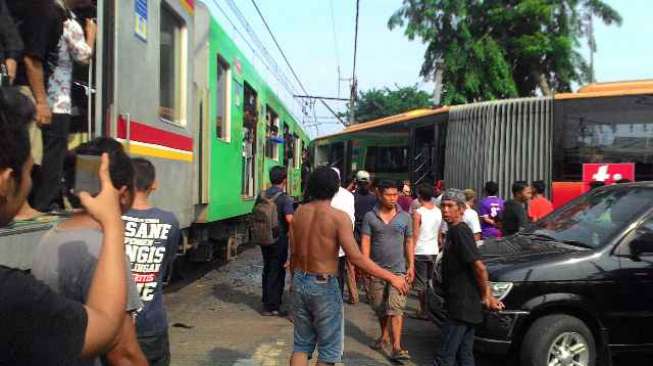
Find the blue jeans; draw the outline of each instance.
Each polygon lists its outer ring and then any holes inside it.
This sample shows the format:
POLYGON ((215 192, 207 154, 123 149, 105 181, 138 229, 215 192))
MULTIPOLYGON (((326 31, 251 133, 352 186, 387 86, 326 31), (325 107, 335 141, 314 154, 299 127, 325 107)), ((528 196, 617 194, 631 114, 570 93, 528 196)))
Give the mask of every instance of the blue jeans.
POLYGON ((473 350, 474 345, 475 329, 473 325, 449 319, 444 322, 441 328, 440 346, 436 354, 433 366, 475 366, 473 350))
POLYGON ((318 361, 325 363, 336 363, 341 362, 344 343, 344 314, 343 303, 336 275, 322 278, 318 275, 295 271, 293 277, 290 300, 294 326, 294 342, 293 353, 307 353, 310 359, 317 345, 318 351, 318 361))

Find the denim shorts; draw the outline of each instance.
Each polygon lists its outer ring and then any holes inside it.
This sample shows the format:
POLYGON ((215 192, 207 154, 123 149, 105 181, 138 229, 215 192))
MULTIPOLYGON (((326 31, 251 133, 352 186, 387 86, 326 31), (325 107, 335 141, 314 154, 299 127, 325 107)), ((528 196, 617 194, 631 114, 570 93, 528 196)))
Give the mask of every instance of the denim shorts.
POLYGON ((344 312, 343 303, 336 275, 332 275, 322 278, 318 275, 296 271, 293 276, 292 286, 290 297, 294 326, 294 342, 293 353, 307 353, 310 359, 317 345, 318 353, 318 361, 325 363, 336 363, 341 362, 344 344, 344 312))

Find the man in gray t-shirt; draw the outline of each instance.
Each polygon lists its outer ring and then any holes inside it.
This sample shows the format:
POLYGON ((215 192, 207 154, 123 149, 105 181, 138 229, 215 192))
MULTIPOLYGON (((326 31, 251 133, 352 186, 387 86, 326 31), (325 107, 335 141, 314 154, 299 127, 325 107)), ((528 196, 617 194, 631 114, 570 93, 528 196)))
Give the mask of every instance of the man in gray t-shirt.
MULTIPOLYGON (((43 236, 33 256, 32 273, 35 277, 48 285, 51 289, 67 298, 84 304, 88 296, 101 249, 103 239, 102 226, 85 211, 81 211, 70 218, 61 222, 43 236)), ((110 364, 147 365, 147 361, 136 340, 134 317, 135 312, 143 307, 130 268, 126 265, 127 293, 125 314, 115 345, 104 356, 110 364)), ((120 190, 120 201, 123 214, 131 206, 134 180, 133 171, 130 158, 125 154, 121 144, 112 139, 98 138, 78 147, 75 151, 78 154, 90 155, 109 154, 110 161, 109 172, 114 188, 120 190)), ((68 365, 100 365, 99 359, 93 360, 79 360, 68 365)), ((68 171, 65 176, 74 177, 75 172, 68 171)), ((67 191, 73 188, 67 186, 67 191)), ((67 164, 68 167, 76 164, 67 164)), ((71 178, 70 183, 75 181, 71 178)))
MULTIPOLYGON (((373 209, 364 216, 361 232, 361 246, 363 254, 371 259, 381 267, 398 274, 406 274, 409 285, 414 277, 414 246, 412 238, 412 218, 397 204, 398 194, 398 188, 391 183, 382 181, 377 185, 379 202, 373 209)), ((392 333, 392 359, 396 361, 406 360, 410 358, 407 351, 401 347, 401 335, 403 323, 403 313, 406 303, 406 296, 402 295, 385 281, 375 278, 371 278, 368 285, 367 293, 369 302, 379 318, 381 329, 381 337, 373 344, 374 349, 382 350, 390 344, 390 333, 392 333)))

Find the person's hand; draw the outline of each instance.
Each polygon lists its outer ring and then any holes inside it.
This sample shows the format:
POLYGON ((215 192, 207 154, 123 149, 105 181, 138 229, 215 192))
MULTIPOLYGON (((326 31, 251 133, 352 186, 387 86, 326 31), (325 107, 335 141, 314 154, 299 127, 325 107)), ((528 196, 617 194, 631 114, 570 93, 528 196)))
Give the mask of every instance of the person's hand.
POLYGON ((117 224, 122 225, 120 201, 120 191, 114 188, 109 173, 109 158, 107 153, 103 153, 101 159, 101 163, 99 172, 99 176, 101 184, 101 191, 96 197, 92 197, 88 192, 80 192, 79 197, 82 204, 90 215, 104 227, 108 225, 117 224))
POLYGON ((17 70, 17 64, 16 60, 11 58, 8 58, 5 60, 5 64, 10 81, 12 81, 15 79, 17 70))
POLYGON ((95 39, 97 32, 97 26, 95 22, 91 19, 86 19, 85 26, 85 32, 87 39, 95 39))
POLYGON ((405 295, 408 293, 409 289, 409 285, 404 276, 398 276, 396 274, 390 282, 392 286, 400 292, 400 294, 405 295))
POLYGON ((40 126, 48 125, 51 124, 52 118, 52 112, 47 102, 36 102, 36 123, 40 126))
POLYGON ((410 285, 412 285, 415 279, 415 268, 413 267, 409 267, 407 271, 406 280, 406 282, 410 285))
POLYGON ((506 308, 505 307, 505 306, 501 301, 490 295, 483 300, 483 303, 488 310, 493 311, 500 311, 506 308))

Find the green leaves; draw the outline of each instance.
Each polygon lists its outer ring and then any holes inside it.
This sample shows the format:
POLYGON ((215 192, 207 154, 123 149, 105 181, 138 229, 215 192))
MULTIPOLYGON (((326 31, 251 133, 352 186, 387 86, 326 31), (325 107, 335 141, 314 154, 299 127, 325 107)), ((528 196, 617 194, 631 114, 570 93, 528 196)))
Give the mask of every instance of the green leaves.
MULTIPOLYGON (((357 122, 362 122, 384 117, 405 112, 409 110, 423 108, 427 108, 431 106, 431 97, 429 93, 417 89, 417 85, 407 87, 398 87, 395 89, 386 88, 382 89, 371 89, 360 93, 358 99, 355 109, 355 118, 357 122)), ((341 114, 341 117, 348 117, 348 114, 341 114)))
POLYGON ((510 97, 535 95, 539 92, 543 94, 569 90, 573 82, 583 83, 589 79, 589 67, 577 50, 583 37, 587 37, 587 23, 591 15, 608 24, 621 24, 622 20, 618 12, 600 0, 404 0, 402 7, 393 14, 388 23, 390 29, 403 27, 405 35, 411 39, 418 38, 428 44, 420 75, 431 78, 438 66, 443 67, 443 103, 451 104, 510 97))

